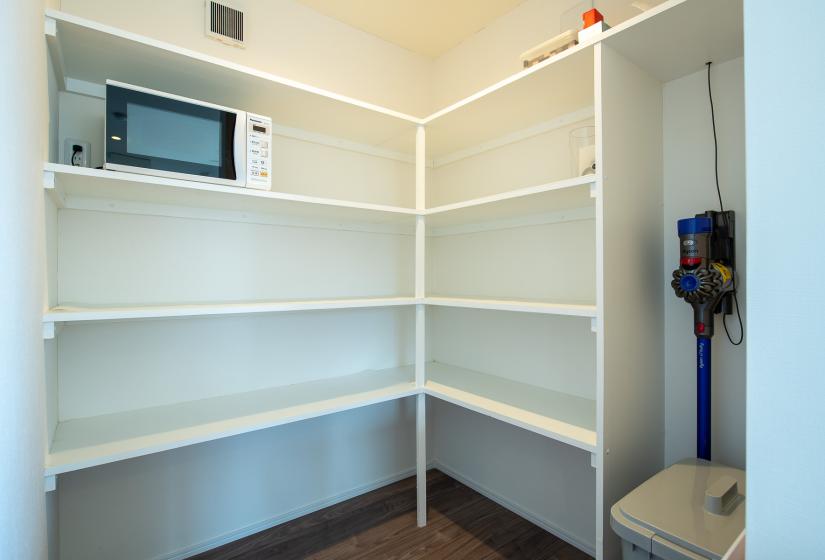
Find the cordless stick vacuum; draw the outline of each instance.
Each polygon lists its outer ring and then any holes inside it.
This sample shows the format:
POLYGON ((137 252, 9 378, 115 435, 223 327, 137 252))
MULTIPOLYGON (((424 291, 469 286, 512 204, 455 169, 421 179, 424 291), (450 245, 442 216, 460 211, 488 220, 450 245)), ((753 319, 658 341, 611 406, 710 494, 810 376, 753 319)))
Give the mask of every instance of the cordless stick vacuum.
POLYGON ((680 265, 673 273, 672 286, 677 296, 692 305, 694 316, 694 333, 697 339, 697 457, 711 461, 711 339, 714 333, 714 315, 720 313, 731 314, 735 267, 734 252, 734 211, 707 211, 692 218, 678 220, 678 232, 680 244, 680 265))

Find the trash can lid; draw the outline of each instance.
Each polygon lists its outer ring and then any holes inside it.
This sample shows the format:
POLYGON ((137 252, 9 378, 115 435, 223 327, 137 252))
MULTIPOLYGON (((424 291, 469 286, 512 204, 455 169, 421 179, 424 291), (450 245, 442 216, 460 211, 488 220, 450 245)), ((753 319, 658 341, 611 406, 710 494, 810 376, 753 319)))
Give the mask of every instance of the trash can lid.
POLYGON ((720 560, 745 527, 745 471, 698 459, 688 459, 679 462, 656 474, 619 501, 611 509, 611 526, 623 538, 660 557, 678 560, 704 558, 720 560))

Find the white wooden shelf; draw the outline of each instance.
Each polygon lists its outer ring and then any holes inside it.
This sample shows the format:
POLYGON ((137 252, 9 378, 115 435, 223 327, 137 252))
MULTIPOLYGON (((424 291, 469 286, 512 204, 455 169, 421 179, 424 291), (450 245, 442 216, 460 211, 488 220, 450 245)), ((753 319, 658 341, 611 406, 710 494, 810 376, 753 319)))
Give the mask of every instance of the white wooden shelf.
POLYGON ((596 403, 592 400, 513 381, 504 378, 439 363, 431 362, 426 365, 426 377, 425 390, 426 394, 570 445, 591 452, 596 452, 596 403))
POLYGON ((387 297, 383 298, 362 298, 315 300, 273 301, 167 305, 125 306, 99 306, 63 305, 49 309, 44 315, 43 323, 52 323, 144 319, 201 316, 250 314, 301 311, 403 306, 416 304, 417 300, 412 297, 387 297))
POLYGON ((45 477, 204 442, 410 396, 418 392, 413 381, 413 366, 367 372, 257 391, 93 417, 68 420, 58 424, 46 462, 45 477))
POLYGON ((240 215, 253 219, 257 215, 276 215, 290 217, 310 225, 313 219, 319 224, 341 222, 396 226, 411 226, 419 212, 413 209, 308 196, 271 191, 265 191, 130 173, 70 166, 47 162, 44 166, 44 187, 59 207, 162 214, 170 212, 169 208, 196 208, 240 215))
POLYGON ((703 69, 706 62, 711 61, 718 64, 744 55, 742 0, 670 0, 608 30, 599 39, 664 83, 703 69))
POLYGON ((421 119, 396 111, 178 46, 55 10, 47 10, 45 32, 61 89, 76 83, 89 94, 101 95, 106 78, 121 81, 270 116, 280 126, 298 129, 409 154, 414 153, 414 129, 421 119))
POLYGON ((357 298, 317 300, 268 301, 191 304, 110 306, 98 305, 61 305, 48 309, 43 316, 43 323, 59 323, 127 320, 202 316, 233 315, 323 310, 407 306, 418 304, 438 306, 509 311, 583 317, 596 317, 596 305, 584 304, 552 303, 546 302, 429 296, 425 298, 405 297, 357 298))
POLYGON ((587 175, 514 190, 451 204, 434 207, 426 210, 428 228, 452 228, 469 224, 494 221, 504 221, 543 213, 593 207, 593 197, 596 191, 597 175, 587 175))
POLYGON ((429 296, 424 299, 427 305, 491 310, 508 311, 592 318, 596 316, 596 306, 588 304, 574 304, 527 301, 447 297, 435 297, 429 296))
POLYGON ((540 133, 548 128, 563 125, 568 115, 580 115, 571 121, 581 120, 583 112, 592 115, 594 84, 593 50, 588 46, 579 46, 567 50, 535 66, 518 73, 427 117, 424 121, 427 128, 427 159, 438 165, 439 160, 454 158, 464 150, 473 149, 491 142, 499 142, 511 135, 521 138, 540 133))

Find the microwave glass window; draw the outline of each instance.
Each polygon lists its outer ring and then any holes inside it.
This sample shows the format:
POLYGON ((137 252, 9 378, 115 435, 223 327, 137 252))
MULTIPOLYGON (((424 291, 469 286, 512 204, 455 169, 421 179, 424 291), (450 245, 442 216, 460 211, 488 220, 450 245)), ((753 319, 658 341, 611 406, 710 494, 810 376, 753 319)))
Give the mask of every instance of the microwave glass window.
POLYGON ((134 168, 144 169, 157 174, 176 173, 234 181, 238 178, 234 154, 243 152, 245 145, 234 146, 236 129, 239 125, 245 139, 246 123, 239 120, 236 112, 207 106, 154 93, 108 84, 106 104, 106 144, 105 161, 109 169, 128 170, 134 168))
POLYGON ((221 124, 218 120, 195 116, 134 103, 127 103, 128 132, 126 139, 126 147, 129 154, 159 158, 164 158, 219 167, 221 155, 221 124))

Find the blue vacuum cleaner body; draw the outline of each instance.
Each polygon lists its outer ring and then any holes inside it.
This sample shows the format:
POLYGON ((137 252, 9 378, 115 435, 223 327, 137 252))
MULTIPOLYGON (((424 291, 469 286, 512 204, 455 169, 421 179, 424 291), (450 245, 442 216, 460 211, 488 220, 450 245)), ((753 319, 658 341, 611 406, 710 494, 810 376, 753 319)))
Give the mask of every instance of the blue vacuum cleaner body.
POLYGON ((680 265, 673 273, 672 286, 677 296, 692 305, 694 317, 694 331, 697 341, 697 456, 702 459, 711 460, 711 339, 714 333, 714 315, 721 313, 730 314, 732 310, 732 296, 734 288, 735 261, 734 256, 734 211, 708 211, 694 217, 679 220, 677 225, 680 247, 680 265))

